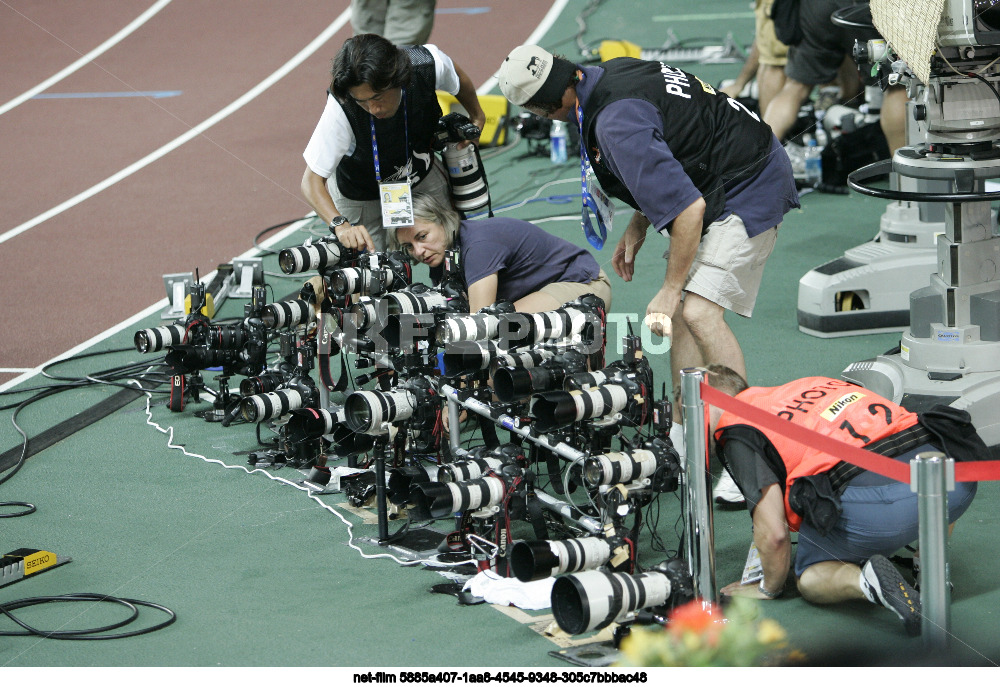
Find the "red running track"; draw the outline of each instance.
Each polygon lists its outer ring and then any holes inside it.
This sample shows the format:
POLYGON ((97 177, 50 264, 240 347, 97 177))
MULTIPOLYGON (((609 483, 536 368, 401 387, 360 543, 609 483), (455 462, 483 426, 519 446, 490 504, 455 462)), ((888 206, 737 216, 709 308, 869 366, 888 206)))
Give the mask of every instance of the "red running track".
MULTIPOLYGON (((198 270, 204 275, 250 249, 255 235, 268 226, 303 216, 310 210, 297 189, 304 165, 301 154, 323 107, 330 61, 351 30, 347 22, 318 50, 254 100, 194 138, 116 184, 0 243, 0 314, 0 369, 33 368, 108 329, 165 297, 161 275, 198 270)), ((175 97, 32 98, 0 115, 0 209, 0 236, 18 228, 109 178, 199 125, 269 77, 327 29, 348 8, 348 0, 173 0, 126 38, 46 91, 45 95, 153 92, 181 92, 175 97)), ((89 53, 153 6, 155 0, 0 0, 0 107, 89 53)), ((511 0, 493 4, 440 0, 438 9, 489 8, 485 13, 438 13, 431 39, 468 72, 477 86, 488 80, 510 48, 525 41, 554 3, 511 0)), ((0 371, 0 384, 17 375, 0 371)))

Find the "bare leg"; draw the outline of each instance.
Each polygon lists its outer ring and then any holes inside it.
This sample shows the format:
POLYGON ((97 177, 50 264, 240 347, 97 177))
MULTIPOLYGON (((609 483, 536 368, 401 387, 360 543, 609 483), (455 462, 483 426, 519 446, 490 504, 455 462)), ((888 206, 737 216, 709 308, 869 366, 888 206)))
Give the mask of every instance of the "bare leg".
POLYGON ((535 313, 551 311, 560 308, 563 304, 551 295, 539 291, 527 295, 515 302, 514 306, 517 312, 528 313, 535 313))
MULTIPOLYGON (((739 344, 724 318, 725 308, 696 294, 685 292, 684 299, 676 312, 672 323, 671 362, 672 381, 676 390, 680 385, 680 370, 691 367, 701 367, 714 363, 725 365, 746 378, 745 359, 739 344)), ((679 419, 679 404, 675 404, 675 419, 679 419)))
POLYGON ((771 102, 782 89, 785 82, 785 76, 783 67, 775 65, 771 65, 761 64, 758 69, 756 77, 758 85, 758 91, 759 109, 761 113, 765 113, 771 102))
POLYGON ((783 87, 771 101, 764 114, 764 122, 768 124, 777 138, 782 141, 798 117, 798 113, 802 104, 810 94, 813 87, 786 77, 783 87))
MULTIPOLYGON (((683 317, 684 301, 679 304, 672 318, 672 329, 670 355, 672 386, 673 390, 679 390, 680 380, 680 371, 687 368, 702 367, 706 364, 694 338, 683 317)), ((674 416, 675 422, 680 422, 681 405, 676 402, 678 395, 675 391, 674 416)), ((685 294, 685 298, 689 298, 691 294, 685 294)))
POLYGON ((837 79, 837 83, 840 89, 840 94, 841 102, 853 107, 861 103, 856 102, 856 98, 861 92, 863 88, 858 72, 858 68, 851 55, 845 55, 844 59, 838 71, 837 79))
POLYGON ((683 304, 683 321, 691 335, 704 365, 715 363, 725 365, 746 378, 745 360, 740 345, 724 318, 725 308, 699 295, 687 292, 683 304))
POLYGON ((906 116, 906 105, 908 98, 905 88, 897 87, 889 89, 884 95, 880 116, 880 125, 887 141, 891 158, 897 149, 906 145, 906 134, 905 130, 906 116))
POLYGON ((866 599, 860 585, 861 568, 855 564, 836 561, 825 561, 810 566, 803 572, 798 581, 798 588, 803 597, 809 602, 819 604, 830 604, 853 599, 866 599))

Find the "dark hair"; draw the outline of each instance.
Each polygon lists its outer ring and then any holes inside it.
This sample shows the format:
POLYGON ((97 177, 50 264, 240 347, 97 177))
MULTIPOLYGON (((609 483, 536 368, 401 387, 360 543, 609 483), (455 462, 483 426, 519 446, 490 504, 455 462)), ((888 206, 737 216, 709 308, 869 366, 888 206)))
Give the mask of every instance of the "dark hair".
POLYGON ((352 88, 366 84, 377 93, 393 88, 402 87, 410 82, 411 64, 407 54, 385 38, 375 34, 361 34, 352 37, 345 42, 333 61, 330 91, 341 102, 346 101, 352 88))
POLYGON ((543 98, 552 97, 541 94, 553 92, 550 88, 544 87, 537 92, 534 97, 528 100, 522 107, 531 107, 542 111, 544 115, 549 115, 562 107, 562 98, 567 88, 574 88, 579 79, 576 65, 562 56, 554 55, 552 67, 550 71, 550 79, 558 78, 558 74, 568 74, 558 92, 558 99, 554 100, 536 99, 539 95, 543 98))

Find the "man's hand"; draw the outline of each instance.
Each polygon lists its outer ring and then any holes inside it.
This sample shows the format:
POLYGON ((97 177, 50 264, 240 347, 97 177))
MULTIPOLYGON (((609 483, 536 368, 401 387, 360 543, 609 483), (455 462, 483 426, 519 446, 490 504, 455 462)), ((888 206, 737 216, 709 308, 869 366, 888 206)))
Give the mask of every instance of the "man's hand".
POLYGON ((631 281, 634 273, 634 259, 646 238, 646 231, 649 225, 649 221, 639 213, 635 213, 615 249, 612 260, 612 265, 616 273, 626 282, 631 281))
MULTIPOLYGON (((470 116, 470 122, 478 128, 482 132, 486 120, 485 113, 480 112, 479 116, 470 116)), ((478 147, 480 143, 480 136, 475 139, 465 140, 456 144, 456 149, 462 149, 473 143, 475 143, 478 147)))
POLYGON ((366 228, 362 225, 350 225, 345 223, 335 228, 335 234, 342 245, 346 248, 360 250, 366 249, 370 252, 375 252, 375 246, 366 228))
POLYGON ((672 332, 671 318, 676 311, 680 303, 680 292, 676 292, 663 287, 657 293, 647 306, 645 322, 653 333, 666 337, 671 336, 672 332))

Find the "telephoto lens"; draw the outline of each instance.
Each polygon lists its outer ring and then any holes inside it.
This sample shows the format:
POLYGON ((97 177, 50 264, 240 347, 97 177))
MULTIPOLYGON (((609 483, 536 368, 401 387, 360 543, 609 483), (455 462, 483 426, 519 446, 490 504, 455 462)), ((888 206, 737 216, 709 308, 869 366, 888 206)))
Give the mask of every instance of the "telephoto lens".
POLYGON ((265 305, 261 312, 261 320, 267 328, 274 329, 287 328, 310 323, 316 319, 316 313, 313 305, 301 299, 286 301, 281 301, 265 305))
POLYGON ((565 387, 568 391, 599 386, 611 382, 615 373, 620 371, 610 368, 590 372, 585 372, 573 374, 568 376, 565 381, 565 387))
POLYGON ((390 349, 398 351, 412 352, 421 348, 423 342, 429 343, 433 338, 436 321, 436 316, 430 312, 420 314, 393 314, 387 315, 386 322, 380 333, 390 349))
POLYGON ((334 296, 342 298, 352 294, 369 295, 382 295, 379 293, 375 293, 371 288, 373 276, 373 271, 365 268, 349 267, 335 270, 331 273, 329 289, 334 296))
POLYGON ((259 423, 288 414, 292 410, 303 407, 305 399, 303 393, 296 389, 288 388, 246 397, 241 400, 240 410, 243 417, 247 422, 259 423))
POLYGON ((553 348, 549 347, 535 347, 535 348, 518 351, 513 351, 499 354, 496 359, 495 364, 496 368, 509 367, 523 367, 527 368, 539 366, 556 355, 557 351, 553 348))
POLYGON ((444 294, 439 291, 429 289, 420 293, 409 291, 396 291, 389 293, 385 296, 387 304, 387 311, 388 315, 401 314, 421 314, 434 312, 444 307, 448 300, 444 294))
POLYGON ((388 471, 386 480, 387 496, 390 502, 401 507, 408 504, 413 485, 419 483, 427 483, 431 481, 430 469, 421 465, 415 465, 411 464, 392 469, 388 471))
POLYGON ((540 431, 549 431, 584 420, 604 417, 621 411, 628 405, 629 395, 622 386, 612 384, 599 387, 572 391, 554 391, 532 395, 529 407, 529 413, 535 420, 534 426, 540 431))
POLYGON ((499 470, 505 462, 500 457, 484 456, 441 465, 437 468, 436 481, 441 482, 461 482, 479 478, 491 471, 499 470))
POLYGON ((344 406, 347 424, 352 431, 373 434, 381 433, 382 424, 406 420, 412 416, 415 408, 415 396, 410 390, 398 388, 390 391, 356 391, 347 396, 344 406))
POLYGON ((349 312, 354 316, 354 324, 357 330, 361 331, 365 331, 372 327, 381 319, 380 312, 384 314, 386 305, 383 298, 373 298, 369 296, 361 296, 356 303, 350 306, 349 312))
POLYGON ((607 573, 596 570, 589 570, 560 576, 556 578, 551 591, 551 605, 553 614, 559 627, 570 635, 576 635, 606 627, 613 622, 620 622, 636 611, 647 608, 665 605, 671 600, 672 592, 671 580, 665 572, 651 571, 636 575, 621 573, 607 573))
POLYGON ((450 316, 442 324, 438 332, 438 343, 445 345, 450 343, 466 341, 481 341, 497 338, 499 319, 497 315, 490 313, 478 313, 472 315, 450 316))
POLYGON ((664 464, 662 459, 652 451, 645 449, 638 449, 628 452, 613 452, 589 457, 584 460, 583 475, 585 483, 591 488, 606 485, 627 484, 650 477, 664 464))
POLYGON ((328 237, 312 243, 301 246, 284 249, 279 252, 278 260, 280 269, 287 274, 296 274, 309 271, 323 271, 357 258, 357 250, 343 248, 335 237, 328 237))
POLYGON ((173 324, 159 327, 140 330, 134 335, 134 343, 138 352, 142 353, 157 352, 172 346, 183 344, 186 337, 186 327, 181 324, 173 324))
POLYGON ((512 571, 517 579, 523 582, 528 582, 547 578, 562 574, 595 569, 605 564, 611 556, 611 546, 607 540, 601 537, 585 537, 562 540, 517 541, 512 547, 509 560, 512 571))
POLYGON ((529 397, 533 394, 561 389, 567 375, 586 370, 586 356, 575 350, 567 350, 534 368, 514 367, 497 368, 493 374, 494 391, 501 402, 510 403, 529 397))
POLYGON ((442 354, 442 363, 444 376, 450 377, 471 374, 479 371, 488 369, 502 352, 493 341, 456 341, 446 345, 442 354))
POLYGON ((332 412, 326 409, 298 408, 290 412, 290 416, 286 424, 286 430, 289 441, 297 443, 328 436, 337 455, 343 457, 365 453, 374 446, 375 437, 351 431, 344 422, 343 411, 332 412))
POLYGON ((240 324, 232 324, 228 325, 208 325, 205 329, 205 340, 208 347, 214 350, 238 350, 244 347, 248 341, 249 337, 247 330, 240 324))
POLYGON ((281 386, 284 381, 284 376, 281 372, 270 370, 259 375, 246 377, 239 383, 240 395, 244 397, 271 392, 281 386))
POLYGON ((461 482, 431 482, 413 485, 410 496, 411 507, 409 512, 415 521, 423 521, 442 518, 458 512, 470 512, 499 505, 503 500, 507 484, 500 476, 489 475, 482 478, 461 482))

